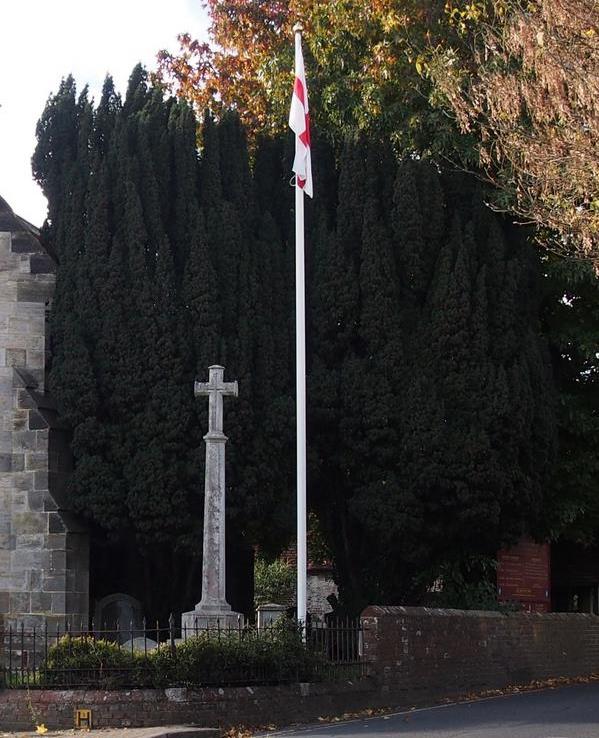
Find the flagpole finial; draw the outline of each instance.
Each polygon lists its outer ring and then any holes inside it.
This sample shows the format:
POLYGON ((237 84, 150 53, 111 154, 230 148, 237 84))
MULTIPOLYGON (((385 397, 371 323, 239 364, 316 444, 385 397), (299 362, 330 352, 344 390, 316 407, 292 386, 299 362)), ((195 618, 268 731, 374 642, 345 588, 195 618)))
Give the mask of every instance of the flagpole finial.
POLYGON ((303 30, 303 25, 299 22, 298 22, 293 26, 293 30, 294 34, 298 33, 302 33, 304 29, 303 30))

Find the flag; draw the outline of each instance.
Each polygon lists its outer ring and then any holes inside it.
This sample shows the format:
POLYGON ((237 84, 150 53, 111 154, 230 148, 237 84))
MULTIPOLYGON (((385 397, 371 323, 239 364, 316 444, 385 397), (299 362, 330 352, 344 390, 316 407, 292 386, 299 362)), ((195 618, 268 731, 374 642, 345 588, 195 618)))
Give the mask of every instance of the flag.
POLYGON ((289 125, 296 135, 295 144, 295 156, 292 169, 296 176, 297 184, 308 196, 313 197, 311 162, 310 127, 310 122, 308 100, 308 94, 306 85, 300 33, 295 33, 295 78, 289 120, 289 125))

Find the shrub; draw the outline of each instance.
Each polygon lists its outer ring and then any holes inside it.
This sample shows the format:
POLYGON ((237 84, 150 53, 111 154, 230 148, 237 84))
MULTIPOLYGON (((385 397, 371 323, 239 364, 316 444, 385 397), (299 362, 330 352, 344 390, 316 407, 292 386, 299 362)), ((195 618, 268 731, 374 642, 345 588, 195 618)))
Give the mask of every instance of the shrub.
POLYGON ((281 623, 265 633, 250 629, 221 633, 219 638, 210 637, 204 634, 188 639, 177 648, 174 677, 182 684, 224 684, 262 682, 300 681, 316 678, 322 658, 304 648, 298 630, 287 623, 281 623))
POLYGON ((124 649, 116 643, 101 639, 96 639, 92 636, 84 636, 72 637, 66 634, 56 644, 51 646, 46 657, 39 670, 40 684, 49 686, 92 685, 106 688, 131 685, 139 682, 142 675, 142 663, 145 659, 124 649))
POLYGON ((295 582, 295 569, 280 558, 270 562, 258 555, 254 564, 254 607, 269 603, 274 603, 286 605, 293 600, 295 582))
POLYGON ((269 683, 315 680, 325 673, 323 657, 306 648, 296 627, 287 621, 282 621, 266 631, 250 629, 223 631, 218 634, 202 633, 179 644, 174 652, 165 644, 146 654, 131 651, 115 643, 91 637, 77 637, 65 636, 56 644, 50 647, 46 658, 39 669, 40 686, 92 686, 102 688, 117 688, 127 686, 152 686, 156 687, 269 683))

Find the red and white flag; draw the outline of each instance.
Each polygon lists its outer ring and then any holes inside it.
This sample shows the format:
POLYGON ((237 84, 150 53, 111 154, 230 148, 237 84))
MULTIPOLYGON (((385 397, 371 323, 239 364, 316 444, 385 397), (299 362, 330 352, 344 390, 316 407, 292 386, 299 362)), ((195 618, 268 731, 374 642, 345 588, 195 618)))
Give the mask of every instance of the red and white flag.
POLYGON ((312 175, 311 166, 310 122, 307 90, 301 44, 301 33, 295 33, 295 79, 289 118, 289 125, 296 135, 295 144, 295 156, 292 169, 296 176, 298 185, 308 196, 313 197, 312 175))

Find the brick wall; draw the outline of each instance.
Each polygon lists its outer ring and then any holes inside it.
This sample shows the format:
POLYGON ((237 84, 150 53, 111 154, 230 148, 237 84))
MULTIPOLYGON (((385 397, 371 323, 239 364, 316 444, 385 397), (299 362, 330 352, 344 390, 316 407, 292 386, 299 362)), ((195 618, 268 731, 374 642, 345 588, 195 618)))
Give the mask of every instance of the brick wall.
POLYGON ((367 679, 359 683, 343 682, 332 684, 298 684, 294 685, 204 689, 175 688, 171 689, 99 691, 87 690, 60 691, 56 690, 40 691, 31 690, 28 696, 24 690, 0 690, 0 730, 31 730, 36 721, 43 722, 49 729, 72 728, 74 712, 76 708, 92 708, 93 728, 122 727, 138 727, 192 723, 204 727, 225 727, 235 725, 261 726, 316 720, 321 716, 342 714, 350 705, 356 709, 366 708, 371 704, 374 688, 372 681, 367 679))
POLYGON ((395 607, 370 607, 363 614, 363 644, 368 677, 351 682, 208 689, 126 690, 104 692, 91 690, 51 691, 21 690, 0 690, 0 730, 30 729, 33 723, 32 712, 51 729, 72 727, 74 709, 86 707, 92 709, 95 727, 126 727, 192 723, 207 727, 222 727, 245 724, 250 726, 312 721, 323 715, 338 715, 371 707, 409 707, 415 704, 430 703, 479 691, 554 677, 586 676, 599 673, 599 617, 585 614, 508 614, 395 607))
POLYGON ((363 613, 364 649, 369 674, 376 679, 383 701, 396 705, 454 696, 554 677, 569 677, 599 674, 599 617, 585 614, 523 614, 394 607, 370 607, 363 613))

